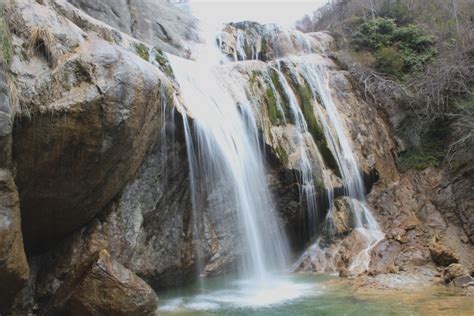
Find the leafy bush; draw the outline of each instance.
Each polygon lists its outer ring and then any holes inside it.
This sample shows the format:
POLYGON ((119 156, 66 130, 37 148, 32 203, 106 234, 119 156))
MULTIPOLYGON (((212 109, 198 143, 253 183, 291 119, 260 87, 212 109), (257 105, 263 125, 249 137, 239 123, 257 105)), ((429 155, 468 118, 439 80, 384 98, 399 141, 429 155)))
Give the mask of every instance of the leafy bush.
POLYGON ((375 65, 377 69, 383 70, 383 72, 398 78, 402 77, 404 70, 405 60, 404 55, 397 47, 393 46, 383 47, 378 50, 376 57, 376 61, 375 65))
POLYGON ((400 78, 404 74, 419 70, 434 56, 435 52, 432 39, 416 26, 412 25, 399 27, 394 20, 385 18, 378 18, 362 23, 352 37, 352 43, 356 51, 368 51, 374 54, 376 58, 376 68, 380 71, 394 76, 400 78))
POLYGON ((390 19, 380 18, 376 18, 378 19, 371 20, 361 24, 356 31, 353 36, 353 44, 356 49, 362 51, 366 50, 374 52, 383 47, 389 46, 393 44, 393 36, 397 27, 394 21, 390 19))

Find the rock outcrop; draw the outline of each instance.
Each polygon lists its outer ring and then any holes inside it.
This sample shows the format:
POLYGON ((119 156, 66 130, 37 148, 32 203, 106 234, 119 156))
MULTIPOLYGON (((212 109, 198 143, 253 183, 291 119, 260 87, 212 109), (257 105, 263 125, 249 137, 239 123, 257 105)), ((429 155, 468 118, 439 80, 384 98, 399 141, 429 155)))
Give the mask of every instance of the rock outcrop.
POLYGON ((128 269, 111 258, 109 253, 104 249, 91 258, 78 266, 71 272, 52 300, 49 306, 46 307, 46 313, 56 313, 64 315, 156 315, 158 304, 158 299, 152 288, 128 269))
POLYGON ((400 180, 388 185, 376 185, 369 195, 369 201, 372 208, 376 213, 386 235, 386 239, 373 249, 369 271, 370 275, 383 275, 389 273, 398 273, 411 277, 423 276, 420 286, 439 283, 449 282, 458 277, 469 275, 468 271, 472 270, 474 252, 467 236, 456 216, 457 202, 450 183, 450 178, 444 170, 428 169, 424 171, 411 171, 400 176, 400 180))
POLYGON ((186 12, 175 7, 165 0, 108 0, 104 1, 86 0, 67 0, 71 3, 93 17, 108 24, 114 28, 130 35, 151 45, 156 46, 165 51, 176 55, 189 56, 190 52, 186 45, 186 40, 198 41, 198 36, 195 31, 197 22, 195 18, 186 12))
POLYGON ((20 202, 16 185, 11 171, 12 165, 11 152, 13 121, 15 113, 16 99, 14 87, 9 75, 9 70, 12 52, 11 49, 11 39, 6 22, 3 17, 3 4, 0 4, 0 10, 2 14, 0 18, 0 37, 2 44, 0 48, 0 281, 0 313, 3 314, 9 309, 14 298, 17 293, 27 282, 29 275, 29 268, 23 246, 23 238, 21 228, 20 202))
POLYGON ((27 58, 16 56, 11 68, 16 78, 22 112, 17 115, 13 136, 13 151, 17 172, 16 176, 21 196, 24 234, 27 247, 33 250, 43 250, 47 245, 80 227, 92 219, 124 186, 137 170, 160 129, 160 94, 169 83, 165 75, 133 53, 92 35, 87 35, 70 21, 49 8, 35 2, 15 1, 11 23, 22 26, 15 30, 16 50, 22 50, 21 45, 28 45, 29 41, 41 41, 48 50, 54 50, 59 54, 57 64, 51 68, 43 51, 32 51, 27 58), (50 42, 46 43, 46 38, 31 39, 37 30, 41 30, 50 42))
POLYGON ((27 282, 29 275, 29 268, 23 247, 23 240, 21 230, 21 226, 20 203, 17 190, 12 176, 9 171, 0 168, 0 277, 2 281, 0 283, 0 313, 5 312, 10 306, 16 294, 27 282))

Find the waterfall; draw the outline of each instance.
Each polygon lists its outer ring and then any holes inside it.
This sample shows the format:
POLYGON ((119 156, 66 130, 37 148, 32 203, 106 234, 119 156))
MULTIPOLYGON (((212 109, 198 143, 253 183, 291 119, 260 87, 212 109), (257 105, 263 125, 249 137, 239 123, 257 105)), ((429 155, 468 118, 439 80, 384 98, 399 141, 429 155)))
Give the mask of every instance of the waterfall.
MULTIPOLYGON (((349 268, 349 272, 358 273, 367 270, 370 262, 370 252, 384 237, 377 222, 365 202, 365 188, 351 141, 346 134, 347 130, 344 125, 340 117, 339 112, 333 100, 329 84, 328 74, 326 68, 314 62, 300 61, 294 68, 290 68, 291 72, 299 74, 309 86, 312 92, 315 105, 315 112, 323 128, 325 137, 331 150, 335 157, 339 168, 347 196, 351 198, 350 205, 355 221, 354 229, 366 239, 366 246, 353 259, 349 268)), ((323 252, 319 246, 319 240, 308 252, 318 251, 323 252)), ((330 221, 334 210, 332 207, 329 211, 327 220, 330 221)), ((307 256, 307 251, 302 257, 307 256)))
MULTIPOLYGON (((220 202, 216 207, 223 212, 232 210, 234 215, 226 220, 235 221, 240 235, 240 243, 237 247, 243 247, 241 270, 247 276, 262 280, 266 278, 270 270, 285 268, 287 261, 287 246, 286 238, 276 216, 266 180, 263 156, 258 141, 258 131, 255 122, 249 119, 251 111, 249 104, 240 102, 237 107, 236 102, 217 79, 214 70, 220 59, 217 54, 212 53, 212 46, 203 49, 206 53, 203 58, 192 61, 169 55, 169 59, 176 79, 179 84, 184 108, 193 124, 188 123, 188 116, 184 115, 185 130, 189 161, 195 220, 200 219, 197 215, 205 210, 210 194, 220 202), (216 56, 213 62, 209 56, 216 56)), ((213 44, 213 39, 207 42, 213 44)))
MULTIPOLYGON (((316 225, 311 225, 311 223, 317 222, 318 214, 316 196, 316 191, 314 183, 314 175, 309 156, 306 139, 311 139, 310 145, 317 147, 309 134, 308 127, 303 114, 298 104, 297 98, 290 86, 286 78, 281 72, 279 63, 277 63, 277 67, 272 69, 277 73, 280 86, 287 99, 292 118, 297 131, 295 141, 299 149, 299 163, 300 177, 299 175, 300 193, 301 197, 305 200, 310 224, 309 231, 312 235, 316 233, 316 225)), ((321 158, 319 161, 323 161, 321 158)))

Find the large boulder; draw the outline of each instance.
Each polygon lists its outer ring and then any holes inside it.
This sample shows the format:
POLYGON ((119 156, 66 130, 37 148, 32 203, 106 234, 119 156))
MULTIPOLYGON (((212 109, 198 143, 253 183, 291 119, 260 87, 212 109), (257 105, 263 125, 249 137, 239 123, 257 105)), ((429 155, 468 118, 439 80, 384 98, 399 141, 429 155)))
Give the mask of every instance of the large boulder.
POLYGON ((17 171, 16 176, 21 198, 25 242, 28 248, 34 251, 41 251, 71 232, 90 221, 128 182, 140 166, 147 151, 159 133, 160 96, 171 83, 160 70, 130 51, 100 38, 92 33, 88 35, 72 22, 49 7, 41 5, 33 1, 16 1, 11 14, 13 22, 22 25, 15 30, 16 51, 21 51, 21 45, 32 41, 43 44, 48 48, 25 53, 30 56, 26 58, 21 54, 16 54, 12 66, 19 92, 21 112, 17 116, 13 136, 13 153, 17 171), (54 64, 49 60, 46 51, 55 52, 54 64))
POLYGON ((62 315, 92 315, 96 316, 103 315, 156 315, 158 304, 158 299, 152 288, 131 271, 111 258, 110 254, 106 250, 102 250, 90 259, 78 265, 59 289, 57 293, 46 308, 46 312, 56 312, 62 315))

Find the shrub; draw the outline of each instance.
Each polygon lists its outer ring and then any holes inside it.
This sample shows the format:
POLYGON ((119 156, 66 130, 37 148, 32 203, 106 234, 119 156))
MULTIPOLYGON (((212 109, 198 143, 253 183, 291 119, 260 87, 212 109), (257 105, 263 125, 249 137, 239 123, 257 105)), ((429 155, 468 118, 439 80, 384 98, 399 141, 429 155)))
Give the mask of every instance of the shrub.
POLYGON ((425 35, 423 31, 417 27, 413 25, 398 27, 394 20, 385 18, 379 18, 362 23, 352 37, 352 44, 356 50, 361 52, 368 51, 373 53, 376 57, 376 67, 378 71, 400 78, 404 74, 419 70, 434 56, 433 42, 430 36, 425 35))
POLYGON ((394 21, 390 19, 380 18, 368 21, 360 25, 355 33, 354 33, 352 42, 356 50, 363 51, 365 50, 374 52, 375 51, 382 47, 390 46, 393 42, 393 35, 397 27, 394 21))
POLYGON ((404 71, 404 67, 405 63, 403 55, 398 48, 394 46, 388 47, 383 47, 379 49, 376 55, 376 61, 375 65, 378 70, 398 78, 402 77, 404 71))

